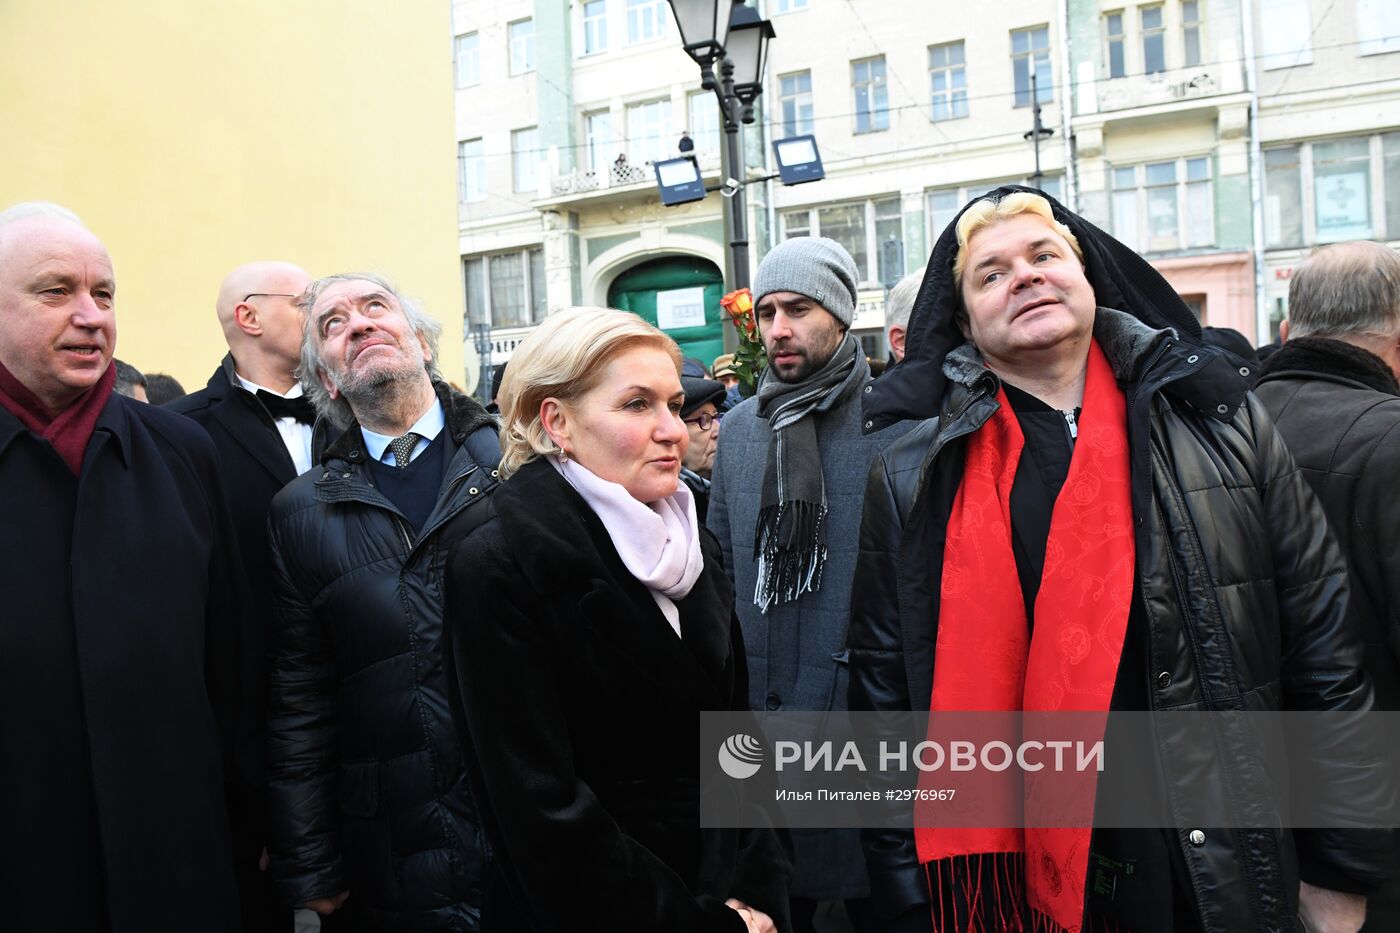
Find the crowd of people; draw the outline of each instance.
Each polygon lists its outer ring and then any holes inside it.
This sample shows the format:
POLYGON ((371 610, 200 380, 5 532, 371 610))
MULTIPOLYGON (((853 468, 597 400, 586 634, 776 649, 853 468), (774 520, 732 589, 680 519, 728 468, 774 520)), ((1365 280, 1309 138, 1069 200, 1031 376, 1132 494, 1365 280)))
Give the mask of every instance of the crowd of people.
POLYGON ((1396 831, 1356 828, 1394 804, 1397 749, 1339 727, 1307 752, 1328 829, 1259 828, 1233 790, 1268 780, 1248 732, 1228 754, 1148 736, 1133 792, 1151 829, 895 827, 788 831, 762 806, 743 829, 701 828, 701 711, 1315 711, 1349 715, 1400 708, 1400 552, 1392 487, 1400 468, 1400 254, 1373 242, 1325 246, 1295 270, 1281 343, 1265 355, 1206 329, 1148 262, 1039 191, 1010 185, 971 200, 888 301, 889 366, 871 365, 852 332, 860 273, 842 245, 816 236, 779 242, 756 268, 751 293, 768 367, 745 399, 729 357, 694 365, 667 334, 629 312, 586 307, 554 311, 515 350, 488 411, 438 371, 439 324, 383 277, 358 271, 315 278, 289 261, 254 262, 229 271, 213 303, 229 352, 193 394, 116 361, 116 280, 105 244, 66 208, 32 201, 0 212, 0 583, 12 605, 0 630, 0 788, 8 830, 0 847, 1 927, 18 931, 291 931, 295 907, 315 911, 326 931, 822 931, 1388 931, 1400 925, 1396 831), (1237 824, 1197 827, 1176 816, 1185 798, 1207 798, 1237 824))

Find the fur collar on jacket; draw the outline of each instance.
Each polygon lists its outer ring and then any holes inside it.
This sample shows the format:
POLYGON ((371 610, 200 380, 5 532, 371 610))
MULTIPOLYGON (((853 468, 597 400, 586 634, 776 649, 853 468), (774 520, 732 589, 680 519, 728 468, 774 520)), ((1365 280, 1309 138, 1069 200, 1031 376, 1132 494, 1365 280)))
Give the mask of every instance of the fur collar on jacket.
POLYGON ((1261 382, 1269 379, 1330 377, 1335 380, 1356 383, 1379 392, 1400 396, 1400 380, 1382 359, 1369 351, 1340 340, 1320 337, 1303 337, 1290 340, 1268 358, 1262 368, 1261 382))

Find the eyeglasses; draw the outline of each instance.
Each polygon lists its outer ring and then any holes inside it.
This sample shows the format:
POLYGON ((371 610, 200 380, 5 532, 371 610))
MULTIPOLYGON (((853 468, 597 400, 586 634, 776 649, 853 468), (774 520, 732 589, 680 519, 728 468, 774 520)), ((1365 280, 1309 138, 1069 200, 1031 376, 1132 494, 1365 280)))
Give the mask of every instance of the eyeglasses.
POLYGON ((243 300, 245 302, 254 297, 280 297, 292 299, 295 299, 299 297, 298 295, 279 293, 248 293, 243 300))
POLYGON ((701 431, 708 431, 715 424, 719 423, 721 419, 721 415, 717 413, 715 414, 705 413, 690 419, 683 419, 684 423, 697 425, 701 431))

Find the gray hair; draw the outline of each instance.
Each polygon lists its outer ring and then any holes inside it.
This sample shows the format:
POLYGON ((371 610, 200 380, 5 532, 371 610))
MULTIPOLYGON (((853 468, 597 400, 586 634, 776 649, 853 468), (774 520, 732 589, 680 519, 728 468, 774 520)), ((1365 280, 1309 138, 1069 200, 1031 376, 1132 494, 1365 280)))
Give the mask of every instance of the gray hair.
POLYGON ((136 386, 146 387, 147 382, 145 376, 134 366, 120 359, 114 358, 111 363, 115 367, 116 373, 114 391, 124 396, 133 397, 136 386))
POLYGON ((890 290, 885 303, 886 331, 887 337, 892 326, 907 327, 914 303, 925 276, 926 267, 922 267, 906 275, 890 290))
POLYGON ((1382 244, 1368 240, 1335 244, 1317 249, 1295 270, 1290 281, 1288 316, 1290 324, 1289 336, 1390 338, 1400 331, 1400 254, 1382 244))
POLYGON ((318 412, 343 429, 355 422, 355 414, 345 397, 333 398, 321 382, 320 374, 326 370, 311 310, 320 296, 331 284, 344 281, 366 281, 374 284, 397 300, 414 334, 427 345, 430 357, 426 367, 431 380, 441 380, 441 375, 437 365, 440 324, 425 313, 417 302, 403 295, 384 277, 372 273, 342 273, 323 277, 312 282, 296 301, 304 316, 300 364, 295 373, 306 395, 318 412))
POLYGON ((31 201, 17 203, 0 212, 0 245, 3 245, 5 229, 12 223, 32 217, 50 217, 69 222, 85 230, 87 229, 76 213, 56 203, 44 201, 31 201))

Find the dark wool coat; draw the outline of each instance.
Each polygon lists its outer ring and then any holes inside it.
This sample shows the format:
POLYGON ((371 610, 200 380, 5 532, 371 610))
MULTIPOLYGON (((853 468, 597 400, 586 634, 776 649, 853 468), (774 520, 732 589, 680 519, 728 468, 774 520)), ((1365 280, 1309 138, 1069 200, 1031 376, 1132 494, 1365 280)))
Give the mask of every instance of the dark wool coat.
MULTIPOLYGON (((1255 390, 1318 497, 1347 558, 1351 588, 1349 614, 1364 640, 1362 663, 1375 683, 1378 709, 1400 711, 1400 486, 1400 384, 1384 361, 1365 350, 1337 340, 1304 337, 1290 340, 1267 360, 1255 390)), ((1400 874, 1393 872, 1387 884, 1369 899, 1366 930, 1400 930, 1400 874)))
POLYGON ((0 633, 0 880, 0 930, 131 933, 240 929, 225 809, 223 771, 242 718, 238 640, 244 621, 236 580, 241 575, 212 446, 205 432, 185 418, 114 394, 103 408, 77 479, 49 445, 0 408, 0 588, 5 605, 0 633))
POLYGON ((495 490, 499 448, 493 419, 475 402, 440 383, 434 384, 446 416, 447 465, 435 506, 419 533, 372 483, 360 426, 352 425, 322 458, 321 466, 297 478, 274 499, 269 527, 275 607, 269 666, 268 780, 271 872, 279 892, 291 904, 350 890, 343 911, 364 930, 476 930, 487 857, 450 713, 442 650, 442 578, 449 548, 483 519, 486 499, 495 490))
MULTIPOLYGON (((262 772, 265 737, 263 726, 265 721, 267 631, 272 615, 271 573, 267 549, 267 516, 273 497, 296 476, 295 467, 272 417, 254 395, 240 387, 231 354, 226 356, 203 389, 171 402, 164 408, 187 416, 202 426, 212 439, 218 455, 221 478, 247 580, 253 623, 243 635, 245 672, 261 701, 255 728, 249 730, 240 752, 241 771, 251 776, 249 787, 240 791, 232 819, 241 888, 263 881, 256 864, 266 840, 263 825, 264 794, 262 772)), ((319 418, 313 430, 312 462, 318 462, 328 440, 329 421, 319 418)))
MULTIPOLYGON (((773 435, 768 422, 757 416, 757 398, 749 398, 724 417, 717 449, 707 524, 720 541, 727 570, 734 585, 738 616, 743 626, 750 671, 749 701, 753 709, 775 711, 844 709, 848 687, 847 657, 844 651, 856 558, 862 498, 870 465, 884 447, 910 429, 903 424, 863 437, 860 399, 873 383, 867 376, 861 390, 833 405, 825 403, 814 413, 828 508, 826 534, 828 551, 819 590, 789 602, 775 603, 765 615, 753 601, 758 572, 754 546, 768 446, 773 435)), ((793 895, 817 899, 862 897, 869 893, 856 830, 795 830, 793 895)))
MULTIPOLYGON (((1094 332, 1127 397, 1136 557, 1135 594, 1146 610, 1149 665, 1144 691, 1152 709, 1364 711, 1373 707, 1374 691, 1359 666, 1361 646, 1347 617, 1346 566, 1319 506, 1258 400, 1246 394, 1238 362, 1216 350, 1181 343, 1173 332, 1154 330, 1129 315, 1099 307, 1094 332)), ((985 425, 997 408, 997 380, 969 343, 943 361, 947 390, 933 418, 887 449, 871 473, 865 508, 850 636, 853 710, 927 710, 931 699, 946 524, 959 483, 967 436, 985 425)), ((1376 832, 1204 829, 1204 843, 1189 842, 1190 825, 1178 824, 1178 838, 1205 931, 1294 930, 1300 875, 1319 885, 1365 891, 1385 876, 1387 840, 1376 832)), ((1243 813, 1247 805, 1236 788, 1269 786, 1258 737, 1250 723, 1219 738, 1232 757, 1158 736, 1157 759, 1170 813, 1180 812, 1182 801, 1208 796, 1218 812, 1243 813)), ((1332 795, 1315 803, 1326 819, 1340 821, 1379 811, 1392 791, 1378 763, 1379 750, 1339 728, 1312 749, 1317 779, 1332 795)), ((929 899, 910 831, 884 830, 864 834, 873 887, 884 909, 894 914, 929 899)))
POLYGON ((497 516, 455 549, 448 569, 447 607, 464 742, 475 748, 475 780, 501 871, 485 917, 485 929, 575 933, 623 930, 633 933, 743 932, 744 923, 723 901, 733 896, 771 915, 786 930, 787 861, 772 829, 701 831, 699 824, 699 711, 745 709, 746 673, 742 634, 733 616, 732 595, 713 536, 700 529, 705 568, 688 596, 677 601, 682 637, 677 637, 646 588, 625 568, 601 522, 548 461, 526 463, 492 499, 497 516))

